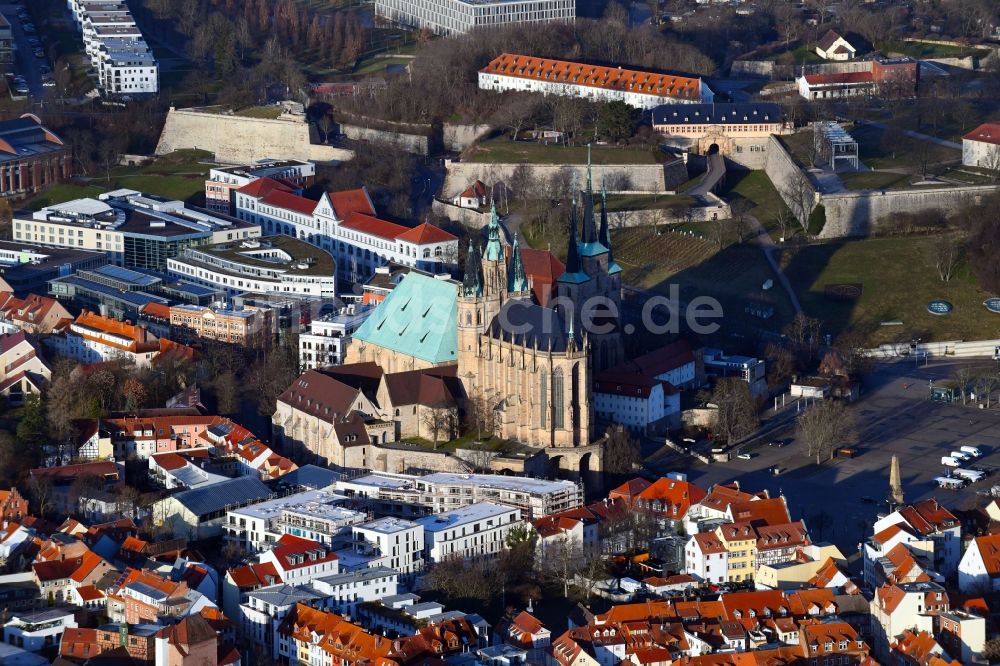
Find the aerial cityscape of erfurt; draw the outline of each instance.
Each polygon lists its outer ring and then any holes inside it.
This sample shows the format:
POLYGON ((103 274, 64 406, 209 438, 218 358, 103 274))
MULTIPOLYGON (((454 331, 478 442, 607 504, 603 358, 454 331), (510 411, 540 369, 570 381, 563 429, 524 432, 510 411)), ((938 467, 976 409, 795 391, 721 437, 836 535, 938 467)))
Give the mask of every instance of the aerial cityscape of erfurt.
POLYGON ((1000 0, 0 0, 0 666, 962 666, 1000 664, 1000 0))

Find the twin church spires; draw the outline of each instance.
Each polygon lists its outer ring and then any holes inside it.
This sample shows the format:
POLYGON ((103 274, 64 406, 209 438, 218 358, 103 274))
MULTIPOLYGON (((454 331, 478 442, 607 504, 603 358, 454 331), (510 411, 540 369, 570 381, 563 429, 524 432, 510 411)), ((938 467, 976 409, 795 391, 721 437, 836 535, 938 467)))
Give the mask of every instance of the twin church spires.
MULTIPOLYGON (((590 150, 588 145, 586 188, 579 192, 583 218, 581 226, 578 221, 577 191, 573 192, 567 256, 564 272, 556 281, 565 285, 582 285, 596 279, 602 282, 600 292, 606 287, 604 278, 617 278, 622 269, 614 260, 611 246, 606 193, 602 186, 599 226, 596 219, 590 150)), ((525 295, 530 291, 518 236, 514 234, 509 259, 501 242, 499 220, 494 203, 492 203, 486 243, 481 255, 474 242, 470 239, 462 292, 463 297, 479 298, 485 295, 505 293, 510 296, 525 295)))

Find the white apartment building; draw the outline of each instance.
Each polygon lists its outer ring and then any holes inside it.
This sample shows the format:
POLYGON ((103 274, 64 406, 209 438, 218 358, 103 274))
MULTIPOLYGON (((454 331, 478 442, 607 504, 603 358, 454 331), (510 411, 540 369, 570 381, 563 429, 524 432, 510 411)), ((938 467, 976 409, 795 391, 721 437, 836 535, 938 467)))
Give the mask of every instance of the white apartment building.
POLYGON ((336 265, 331 255, 317 247, 288 236, 269 236, 265 238, 242 241, 238 244, 228 243, 186 248, 180 256, 169 258, 166 263, 168 273, 181 279, 224 292, 231 296, 247 293, 271 294, 332 298, 336 297, 336 265))
POLYGON ((352 526, 364 523, 367 519, 366 514, 340 506, 349 499, 343 495, 324 490, 311 490, 227 511, 224 526, 224 539, 235 542, 247 552, 259 553, 271 548, 284 534, 312 540, 332 548, 350 539, 352 526))
POLYGON ((100 251, 106 253, 110 262, 122 267, 165 271, 168 258, 178 256, 184 248, 209 243, 219 243, 258 238, 261 234, 260 227, 230 218, 217 216, 189 207, 181 200, 170 200, 127 189, 121 189, 100 194, 98 198, 84 198, 51 205, 33 213, 31 218, 15 218, 12 223, 14 241, 49 246, 100 251))
POLYGON ((405 507, 419 507, 419 513, 440 513, 482 502, 490 502, 518 509, 525 521, 583 506, 583 486, 568 480, 547 480, 528 477, 482 474, 433 473, 421 476, 379 472, 348 480, 336 481, 336 489, 348 496, 366 498, 368 506, 377 514, 400 515, 405 507))
POLYGON ((303 603, 313 607, 355 617, 359 604, 378 600, 398 593, 398 573, 383 566, 359 571, 316 578, 307 584, 293 585, 285 583, 256 589, 247 594, 247 601, 240 605, 238 613, 241 627, 241 636, 270 652, 273 659, 278 659, 280 640, 277 630, 283 620, 296 603, 303 603))
POLYGON ((888 528, 897 525, 901 528, 906 528, 914 534, 933 543, 933 566, 938 572, 947 577, 956 573, 961 557, 961 523, 950 511, 938 503, 936 499, 931 498, 901 508, 875 522, 872 529, 874 535, 878 535, 888 528))
POLYGON ((45 650, 52 650, 59 645, 63 632, 68 628, 76 628, 78 624, 72 611, 57 609, 45 609, 13 615, 3 628, 3 637, 4 643, 35 653, 45 650))
POLYGON ((703 532, 692 535, 685 546, 685 572, 699 580, 711 583, 723 583, 728 581, 728 552, 725 545, 713 532, 703 532))
POLYGON ((475 28, 523 23, 574 22, 576 15, 576 0, 375 0, 375 15, 404 26, 415 28, 427 28, 438 34, 446 35, 467 32, 475 28))
POLYGON ((684 76, 603 66, 517 54, 503 53, 495 58, 478 73, 478 84, 480 89, 500 92, 511 91, 537 92, 546 95, 573 96, 599 102, 620 101, 640 109, 650 109, 666 104, 689 103, 711 104, 714 100, 714 93, 700 77, 684 76))
POLYGON ((158 64, 129 10, 125 0, 66 0, 80 31, 85 53, 89 59, 99 87, 106 93, 123 96, 145 94, 156 94, 158 90, 158 64))
POLYGON ((338 278, 353 282, 363 282, 372 276, 377 268, 392 263, 413 267, 435 273, 458 262, 458 239, 449 233, 426 223, 410 228, 378 218, 366 189, 324 193, 318 202, 294 194, 271 179, 259 179, 232 193, 236 217, 246 222, 261 226, 266 234, 284 234, 316 246, 330 253, 336 261, 338 278))
POLYGON ((347 347, 353 334, 375 309, 373 305, 362 305, 351 304, 308 323, 307 329, 299 334, 299 357, 301 372, 342 364, 347 347))
POLYGON ((667 383, 641 374, 618 373, 613 369, 595 375, 593 399, 595 415, 600 419, 622 425, 632 431, 652 435, 657 429, 665 429, 673 422, 678 420, 680 411, 680 392, 667 383))
POLYGON ((397 518, 386 517, 352 527, 355 540, 355 551, 365 556, 378 556, 381 563, 408 578, 421 570, 423 562, 422 555, 424 548, 424 527, 418 523, 397 518))
POLYGON ((519 509, 486 502, 481 502, 416 519, 416 523, 422 526, 424 531, 424 559, 430 562, 439 562, 452 557, 469 558, 495 555, 504 549, 506 537, 513 527, 522 525, 519 509))
POLYGON ((315 178, 315 164, 305 161, 264 159, 248 165, 212 168, 205 183, 206 208, 213 211, 235 215, 232 198, 232 192, 262 178, 268 178, 283 184, 300 188, 309 186, 315 178))

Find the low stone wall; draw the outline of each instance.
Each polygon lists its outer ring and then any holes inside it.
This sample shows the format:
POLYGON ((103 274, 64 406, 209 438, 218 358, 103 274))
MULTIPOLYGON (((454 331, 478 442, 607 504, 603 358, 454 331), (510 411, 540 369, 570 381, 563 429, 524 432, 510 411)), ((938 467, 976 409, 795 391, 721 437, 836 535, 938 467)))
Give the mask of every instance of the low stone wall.
POLYGON ((353 158, 353 151, 311 143, 309 125, 302 115, 284 115, 275 120, 209 113, 195 109, 178 109, 170 108, 155 151, 156 155, 163 155, 181 149, 199 149, 212 152, 219 163, 244 164, 266 158, 317 161, 345 161, 353 158))
POLYGON ((367 445, 346 448, 345 464, 349 467, 365 467, 378 472, 402 473, 445 472, 468 473, 473 471, 472 465, 449 452, 428 450, 417 446, 409 447, 397 445, 385 445, 369 444, 367 445))
POLYGON ((447 202, 436 199, 432 203, 432 210, 435 214, 443 216, 453 221, 458 222, 471 229, 480 229, 485 227, 489 222, 490 218, 490 214, 471 209, 460 207, 447 202))
POLYGON ((985 197, 1000 189, 999 185, 982 185, 984 186, 930 187, 922 189, 918 186, 903 190, 879 190, 860 192, 845 192, 823 195, 819 198, 825 208, 826 222, 820 237, 827 238, 868 235, 879 231, 881 221, 901 213, 914 213, 935 209, 953 211, 972 205, 979 205, 985 197))
MULTIPOLYGON (((599 184, 604 177, 613 182, 623 174, 627 176, 630 190, 645 193, 665 193, 687 180, 687 167, 681 158, 665 164, 593 165, 593 181, 599 184)), ((441 192, 446 199, 456 196, 477 179, 489 185, 509 180, 514 170, 523 165, 508 163, 488 163, 445 160, 447 175, 441 192)), ((533 181, 548 180, 562 168, 575 172, 578 182, 582 184, 586 182, 586 165, 555 165, 527 164, 533 181)))
POLYGON ((765 78, 769 79, 773 78, 775 69, 775 62, 767 60, 737 60, 732 63, 730 75, 736 78, 765 78))
POLYGON ((377 142, 397 147, 405 151, 423 155, 430 155, 430 137, 426 135, 408 133, 371 128, 353 124, 341 123, 340 130, 348 139, 359 141, 377 142))

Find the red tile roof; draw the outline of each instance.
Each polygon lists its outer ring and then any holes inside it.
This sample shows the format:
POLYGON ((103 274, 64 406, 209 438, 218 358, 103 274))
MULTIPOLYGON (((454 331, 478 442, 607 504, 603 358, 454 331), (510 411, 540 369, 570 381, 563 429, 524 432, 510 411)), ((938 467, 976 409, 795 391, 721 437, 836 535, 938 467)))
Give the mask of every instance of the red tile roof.
POLYGON ((334 561, 339 559, 335 553, 326 549, 321 543, 287 534, 279 539, 271 551, 274 555, 282 570, 286 571, 334 561))
POLYGON ((265 195, 262 200, 263 203, 276 207, 297 212, 306 215, 312 215, 317 205, 316 201, 285 191, 275 190, 265 195))
POLYGON ((374 217, 371 215, 358 212, 352 212, 342 221, 341 226, 366 234, 389 240, 393 240, 400 236, 409 230, 407 227, 391 222, 374 217))
POLYGON ((243 194, 257 198, 262 198, 273 192, 292 192, 292 188, 274 179, 267 177, 263 177, 257 179, 238 189, 237 191, 243 194))
POLYGON ((236 586, 243 589, 264 586, 281 583, 282 579, 274 565, 269 562, 264 563, 256 563, 235 568, 230 570, 229 574, 236 586))
POLYGON ((874 77, 871 71, 862 71, 860 72, 847 72, 827 74, 813 74, 805 75, 806 82, 810 85, 829 85, 859 83, 874 82, 874 77))
POLYGON ((974 547, 977 548, 983 561, 986 572, 991 578, 1000 577, 1000 534, 991 534, 991 535, 976 537, 974 541, 974 547))
POLYGON ((494 59, 480 71, 484 73, 570 85, 575 85, 641 94, 697 100, 701 99, 700 78, 585 64, 575 62, 504 53, 494 59))
POLYGON ((435 226, 425 223, 423 223, 399 235, 397 239, 417 245, 448 242, 457 240, 457 237, 435 226))
POLYGON ((371 202, 366 189, 362 188, 356 188, 358 189, 327 193, 338 219, 344 220, 352 213, 359 213, 374 216, 376 212, 371 202))
POLYGON ((976 128, 962 137, 965 140, 989 143, 996 145, 1000 145, 1000 122, 986 122, 976 128))
POLYGON ((104 593, 102 592, 93 585, 86 585, 75 588, 77 593, 83 601, 95 601, 104 598, 104 593))

